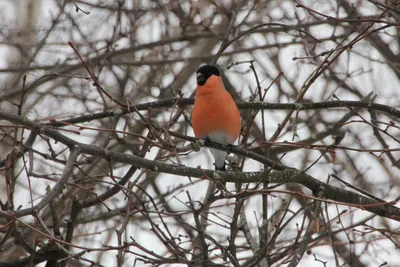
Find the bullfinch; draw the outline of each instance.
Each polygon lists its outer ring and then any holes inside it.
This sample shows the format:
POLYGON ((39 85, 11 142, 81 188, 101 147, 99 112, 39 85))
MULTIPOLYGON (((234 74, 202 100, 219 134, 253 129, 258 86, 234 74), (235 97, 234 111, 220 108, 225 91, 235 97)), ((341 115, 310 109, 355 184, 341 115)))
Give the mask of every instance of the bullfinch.
MULTIPOLYGON (((197 85, 195 100, 192 115, 192 126, 196 137, 225 145, 234 143, 240 133, 241 127, 240 114, 236 104, 231 95, 226 91, 218 68, 213 65, 203 65, 196 71, 197 85)), ((227 152, 211 148, 210 149, 215 161, 215 169, 225 171, 225 160, 227 152)))

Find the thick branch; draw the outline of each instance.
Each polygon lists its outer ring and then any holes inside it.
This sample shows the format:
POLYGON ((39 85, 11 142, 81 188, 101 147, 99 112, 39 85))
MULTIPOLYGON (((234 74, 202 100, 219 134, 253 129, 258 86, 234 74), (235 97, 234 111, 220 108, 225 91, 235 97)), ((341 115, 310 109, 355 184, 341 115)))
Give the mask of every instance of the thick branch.
MULTIPOLYGON (((375 103, 359 101, 324 101, 326 102, 304 103, 277 103, 255 102, 237 102, 237 106, 242 110, 253 109, 276 110, 313 110, 335 108, 343 108, 348 109, 348 107, 361 108, 380 111, 394 117, 400 119, 400 110, 387 105, 375 103)), ((131 113, 137 110, 141 111, 155 108, 167 108, 173 106, 176 102, 181 107, 193 105, 195 99, 187 98, 172 98, 163 100, 139 104, 134 106, 136 108, 125 108, 121 110, 113 110, 89 114, 65 120, 56 121, 45 124, 47 126, 60 127, 75 123, 81 123, 104 118, 131 113)))
MULTIPOLYGON (((62 134, 55 130, 16 115, 0 111, 0 118, 17 124, 21 124, 29 128, 32 128, 39 132, 48 136, 69 147, 79 147, 82 153, 100 157, 107 160, 111 159, 115 162, 120 162, 132 165, 137 168, 143 168, 154 171, 167 173, 176 175, 211 179, 209 180, 221 179, 227 182, 252 183, 298 183, 308 188, 314 192, 321 192, 322 197, 336 201, 356 205, 360 208, 364 209, 379 215, 400 221, 400 209, 387 203, 381 203, 377 201, 350 191, 326 184, 310 176, 299 170, 279 164, 281 171, 275 172, 268 171, 262 172, 227 172, 204 170, 182 166, 178 166, 149 160, 133 155, 110 151, 97 146, 84 144, 76 141, 62 134), (219 177, 215 178, 217 172, 219 177)), ((29 214, 30 209, 26 209, 10 212, 5 212, 1 215, 4 215, 20 217, 29 214)), ((221 146, 225 150, 233 150, 231 146, 221 146)), ((212 147, 218 147, 216 144, 212 147)))

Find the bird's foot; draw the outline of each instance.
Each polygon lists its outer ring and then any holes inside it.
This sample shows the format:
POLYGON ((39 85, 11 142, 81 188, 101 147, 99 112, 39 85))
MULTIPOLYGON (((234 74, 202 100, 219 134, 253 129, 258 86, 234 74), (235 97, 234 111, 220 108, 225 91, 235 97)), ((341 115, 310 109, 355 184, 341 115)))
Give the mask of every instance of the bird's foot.
POLYGON ((200 151, 201 147, 203 147, 206 141, 203 139, 197 139, 196 141, 192 142, 193 150, 196 152, 200 151))
POLYGON ((199 139, 195 140, 197 141, 192 142, 193 148, 194 151, 196 152, 200 151, 201 147, 202 147, 207 143, 212 141, 210 139, 207 135, 206 137, 199 139))
POLYGON ((228 154, 226 157, 226 159, 230 167, 235 168, 239 167, 239 157, 237 155, 233 154, 228 154))

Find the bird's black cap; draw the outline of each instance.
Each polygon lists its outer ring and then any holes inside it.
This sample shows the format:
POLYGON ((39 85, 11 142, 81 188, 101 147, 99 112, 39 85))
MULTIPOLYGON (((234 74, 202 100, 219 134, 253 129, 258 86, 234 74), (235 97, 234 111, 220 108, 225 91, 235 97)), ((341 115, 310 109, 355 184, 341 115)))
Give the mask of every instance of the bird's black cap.
POLYGON ((214 65, 203 65, 198 69, 196 73, 197 83, 199 85, 204 85, 208 78, 213 75, 220 76, 220 73, 218 68, 214 65))

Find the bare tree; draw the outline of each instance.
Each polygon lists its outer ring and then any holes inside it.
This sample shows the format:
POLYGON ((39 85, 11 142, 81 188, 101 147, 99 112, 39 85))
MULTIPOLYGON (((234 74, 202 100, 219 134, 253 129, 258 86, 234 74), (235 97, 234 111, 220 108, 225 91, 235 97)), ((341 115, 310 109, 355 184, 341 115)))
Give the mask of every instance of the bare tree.
POLYGON ((400 72, 400 2, 392 0, 187 1, 150 1, 132 0, 102 1, 0 0, 2 21, 0 50, 4 56, 0 73, 1 100, 0 105, 1 155, 0 266, 179 266, 319 266, 393 266, 400 261, 399 246, 400 134, 399 128, 400 72), (222 72, 226 88, 236 101, 242 115, 242 132, 236 145, 228 146, 195 139, 191 127, 191 109, 194 99, 196 69, 203 63, 217 64, 222 72), (212 158, 206 147, 229 151, 227 172, 214 171, 212 158), (218 185, 222 181, 227 182, 226 188, 218 185))

